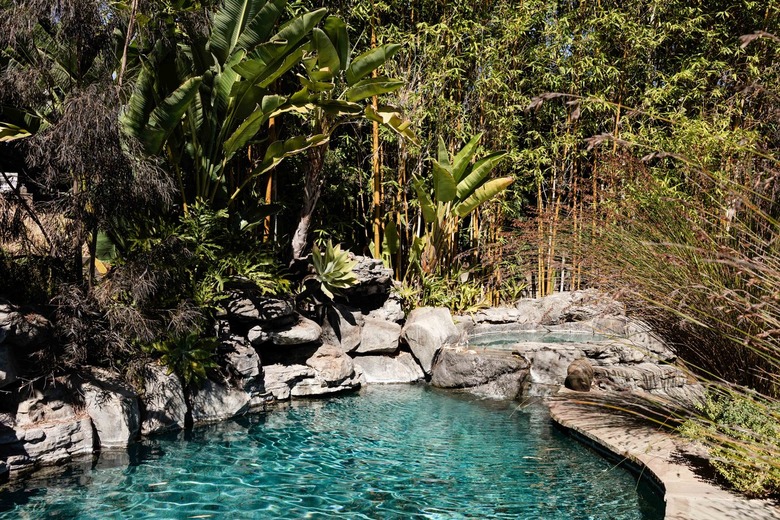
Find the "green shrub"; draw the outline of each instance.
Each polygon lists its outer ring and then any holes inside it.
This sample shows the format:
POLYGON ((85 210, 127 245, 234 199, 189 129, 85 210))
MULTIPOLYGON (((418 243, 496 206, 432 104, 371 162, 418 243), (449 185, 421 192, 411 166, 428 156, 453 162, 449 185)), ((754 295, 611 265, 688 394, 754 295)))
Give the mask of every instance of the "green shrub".
POLYGON ((160 362, 168 368, 168 373, 175 373, 183 380, 186 385, 200 385, 207 377, 207 370, 218 367, 214 358, 218 342, 214 337, 202 337, 197 331, 179 337, 175 337, 151 343, 146 349, 150 353, 159 355, 160 362))
POLYGON ((722 476, 738 490, 750 496, 763 496, 780 493, 780 403, 750 393, 721 390, 710 393, 699 409, 700 414, 682 425, 681 432, 690 438, 710 445, 711 464, 722 476))

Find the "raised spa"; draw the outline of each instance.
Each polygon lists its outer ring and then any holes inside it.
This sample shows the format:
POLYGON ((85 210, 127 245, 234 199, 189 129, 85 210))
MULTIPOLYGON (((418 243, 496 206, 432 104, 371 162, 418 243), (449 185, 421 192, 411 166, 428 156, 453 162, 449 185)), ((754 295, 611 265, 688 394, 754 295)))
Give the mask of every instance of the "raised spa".
POLYGON ((662 519, 663 505, 661 498, 625 470, 618 468, 553 428, 544 406, 485 400, 414 385, 369 387, 356 394, 318 401, 297 402, 286 408, 175 434, 153 437, 133 445, 129 453, 102 457, 97 462, 67 465, 57 477, 38 477, 11 485, 0 492, 0 519, 57 517, 87 519, 125 518, 295 518, 420 518, 443 519, 471 518, 542 519, 662 519))

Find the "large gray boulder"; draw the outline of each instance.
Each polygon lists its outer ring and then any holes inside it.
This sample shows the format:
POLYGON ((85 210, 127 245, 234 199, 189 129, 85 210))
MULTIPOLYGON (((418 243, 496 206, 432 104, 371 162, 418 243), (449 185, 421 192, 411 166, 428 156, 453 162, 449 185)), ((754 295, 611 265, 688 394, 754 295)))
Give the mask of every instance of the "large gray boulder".
POLYGON ((366 317, 372 318, 384 321, 389 321, 398 323, 403 321, 405 317, 405 314, 403 310, 401 298, 394 292, 390 292, 380 307, 371 310, 367 313, 366 317))
POLYGON ((352 359, 339 348, 333 345, 324 344, 306 361, 306 365, 313 369, 316 377, 322 381, 328 386, 333 387, 338 386, 355 375, 354 365, 352 359))
POLYGON ((350 353, 355 351, 361 343, 361 330, 364 322, 364 318, 360 311, 344 305, 336 304, 328 314, 328 317, 322 325, 322 332, 321 339, 323 343, 327 343, 339 346, 343 352, 350 353))
POLYGON ((641 363, 636 365, 602 366, 594 366, 594 372, 598 386, 603 389, 620 391, 633 390, 643 390, 651 393, 664 392, 673 388, 682 388, 690 383, 688 375, 678 368, 671 365, 661 365, 653 363, 641 363))
POLYGON ((140 430, 140 416, 137 396, 131 387, 120 380, 119 376, 100 369, 93 369, 86 379, 79 386, 85 402, 85 410, 91 419, 96 431, 99 445, 103 448, 122 448, 134 441, 140 430))
POLYGON ((322 329, 316 322, 299 316, 296 323, 288 327, 282 329, 270 331, 270 338, 273 343, 280 346, 305 344, 319 341, 322 334, 322 329))
POLYGON ((516 345, 515 350, 530 362, 530 381, 534 386, 535 393, 546 393, 543 387, 549 387, 550 391, 555 391, 564 383, 569 365, 574 361, 585 357, 581 349, 575 344, 554 344, 529 342, 516 345))
POLYGON ((291 390, 291 397, 320 397, 354 391, 360 388, 361 384, 361 378, 359 374, 342 382, 340 385, 333 386, 318 377, 310 379, 305 379, 297 383, 291 390))
POLYGON ((353 270, 357 283, 351 287, 341 291, 343 295, 349 298, 354 297, 361 297, 388 294, 392 288, 393 274, 393 270, 384 266, 382 261, 374 258, 362 256, 355 256, 353 260, 358 260, 353 270))
POLYGON ((33 469, 38 466, 53 465, 79 456, 93 453, 95 441, 92 422, 85 412, 77 412, 72 405, 63 400, 64 390, 58 387, 51 387, 44 393, 37 391, 31 397, 19 402, 14 423, 4 421, 0 433, 0 453, 6 454, 6 463, 11 471, 25 471, 33 469))
POLYGON ((432 372, 431 383, 435 387, 467 390, 472 393, 487 397, 505 399, 515 399, 523 393, 529 373, 529 361, 508 351, 492 350, 471 350, 459 348, 443 348, 438 356, 432 372))
POLYGON ((142 416, 141 433, 145 435, 171 430, 183 429, 185 425, 187 406, 181 383, 177 376, 155 362, 145 366, 142 373, 143 379, 143 393, 141 398, 144 412, 142 416))
POLYGON ((392 354, 398 350, 402 329, 401 325, 394 322, 390 322, 371 318, 366 318, 362 330, 360 343, 356 351, 359 354, 392 354))
POLYGON ((295 365, 273 364, 264 367, 264 386, 267 392, 270 392, 276 400, 290 400, 292 387, 304 379, 311 379, 315 377, 315 370, 305 365, 295 364, 295 365))
POLYGON ((402 351, 392 356, 369 355, 371 356, 358 356, 353 359, 355 367, 363 373, 366 383, 371 384, 380 384, 413 383, 419 381, 424 380, 425 375, 422 369, 409 352, 402 351))
POLYGON ((256 288, 250 283, 244 283, 238 287, 231 289, 225 307, 230 321, 234 323, 254 325, 259 324, 271 327, 278 327, 287 325, 295 321, 295 310, 293 301, 266 297, 259 294, 256 288))
POLYGON ((207 379, 200 389, 190 395, 190 408, 194 425, 212 423, 228 419, 245 413, 249 410, 251 397, 246 391, 223 384, 219 384, 207 379))
POLYGON ((430 374, 433 362, 436 355, 445 345, 458 343, 459 337, 459 332, 454 323, 449 310, 444 308, 422 307, 413 310, 409 315, 406 323, 402 330, 401 337, 407 344, 426 374, 430 374))

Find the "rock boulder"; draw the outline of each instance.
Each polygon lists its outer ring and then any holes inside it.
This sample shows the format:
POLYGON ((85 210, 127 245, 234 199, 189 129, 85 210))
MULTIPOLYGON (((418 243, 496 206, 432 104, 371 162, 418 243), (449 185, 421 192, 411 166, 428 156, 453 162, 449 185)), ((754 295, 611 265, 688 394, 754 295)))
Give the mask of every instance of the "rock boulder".
POLYGON ((430 374, 435 356, 445 345, 458 343, 459 337, 459 332, 454 323, 448 309, 442 308, 422 307, 413 310, 409 315, 406 323, 402 330, 401 337, 407 344, 426 374, 430 374))
POLYGON ((90 417, 95 428, 99 445, 103 448, 122 448, 134 441, 140 430, 140 415, 137 396, 133 390, 116 375, 103 370, 93 369, 87 378, 80 386, 81 392, 84 396, 86 412, 90 417))
POLYGON ((222 421, 246 413, 249 409, 251 397, 246 391, 223 384, 219 384, 207 379, 201 388, 190 395, 190 406, 193 424, 197 425, 222 421))
POLYGON ((564 382, 565 387, 571 390, 589 392, 593 381, 594 371, 592 366, 586 359, 579 359, 572 362, 567 369, 567 375, 564 382))
POLYGON ((156 363, 150 363, 143 368, 143 387, 142 404, 144 412, 141 427, 141 434, 146 435, 171 430, 177 430, 185 427, 187 405, 180 380, 174 373, 168 374, 167 370, 156 363))
POLYGON ((398 350, 402 327, 396 323, 380 320, 373 318, 366 318, 362 330, 360 343, 356 351, 359 354, 392 354, 398 350))
POLYGON ((355 366, 363 372, 366 383, 371 384, 411 383, 424 380, 425 375, 422 369, 409 352, 402 351, 392 356, 382 356, 378 355, 362 356, 358 356, 353 359, 355 366))
POLYGON ((355 375, 353 360, 338 347, 326 344, 321 347, 306 361, 306 365, 314 370, 316 377, 325 382, 327 386, 338 386, 355 375))
POLYGON ((465 389, 475 394, 493 398, 514 399, 521 395, 529 374, 529 362, 522 357, 515 355, 508 351, 490 350, 483 350, 479 351, 457 348, 443 348, 439 354, 433 367, 431 383, 435 387, 446 388, 465 389))

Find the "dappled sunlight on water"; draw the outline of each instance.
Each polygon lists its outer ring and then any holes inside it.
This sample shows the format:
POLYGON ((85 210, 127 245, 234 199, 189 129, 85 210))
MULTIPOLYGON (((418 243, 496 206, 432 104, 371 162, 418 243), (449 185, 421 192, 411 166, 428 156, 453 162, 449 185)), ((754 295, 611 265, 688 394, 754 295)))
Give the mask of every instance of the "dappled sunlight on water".
POLYGON ((89 519, 120 518, 409 518, 604 519, 654 519, 664 517, 661 499, 639 486, 630 474, 613 466, 553 428, 545 409, 538 405, 517 409, 517 403, 486 401, 418 386, 382 386, 365 389, 358 395, 295 404, 289 408, 180 433, 154 437, 133 446, 129 453, 102 460, 94 467, 75 464, 55 479, 35 478, 0 491, 0 519, 51 517, 89 519))

